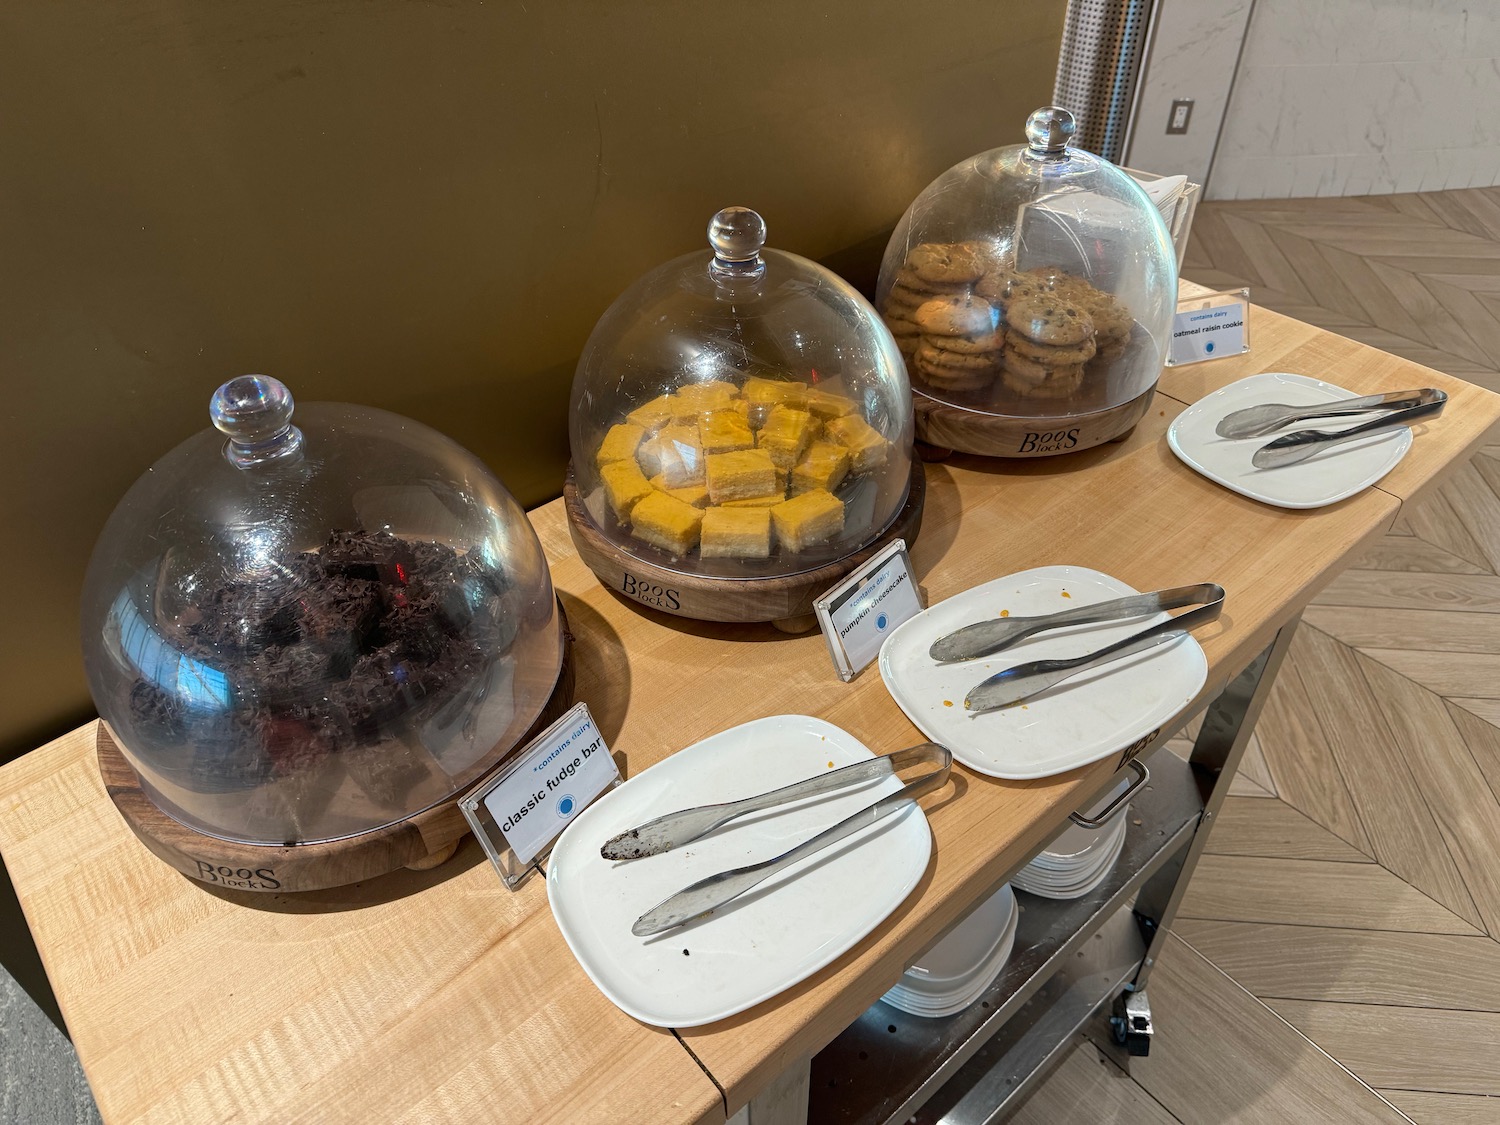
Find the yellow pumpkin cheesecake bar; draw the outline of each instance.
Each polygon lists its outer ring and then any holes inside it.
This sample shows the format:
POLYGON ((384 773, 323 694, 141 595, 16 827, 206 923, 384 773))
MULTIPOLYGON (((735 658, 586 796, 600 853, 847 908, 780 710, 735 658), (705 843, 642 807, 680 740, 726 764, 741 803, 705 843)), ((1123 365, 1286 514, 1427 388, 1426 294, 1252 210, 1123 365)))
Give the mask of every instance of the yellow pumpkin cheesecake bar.
POLYGON ((701 531, 700 554, 703 558, 726 557, 751 558, 769 558, 771 543, 771 516, 769 508, 741 508, 711 507, 704 512, 701 531))
POLYGON ((699 428, 702 447, 706 455, 755 448, 755 438, 745 417, 733 408, 705 413, 700 419, 699 428))
POLYGON ((724 502, 720 507, 732 509, 751 508, 769 508, 783 502, 786 498, 784 492, 778 492, 768 495, 724 502))
POLYGON ((810 445, 803 457, 793 469, 791 475, 791 487, 794 495, 820 489, 830 492, 835 491, 847 474, 851 464, 850 451, 843 446, 832 442, 816 441, 810 445))
POLYGON ((638 449, 647 432, 643 427, 629 423, 621 423, 611 427, 600 446, 596 456, 596 463, 600 466, 619 460, 634 460, 638 449))
POLYGON ((778 405, 799 407, 805 403, 808 389, 806 384, 797 381, 770 379, 758 376, 751 376, 746 379, 742 389, 743 401, 747 404, 749 422, 753 428, 760 428, 773 408, 778 405))
POLYGON ((757 439, 757 447, 767 451, 778 468, 788 471, 797 463, 812 439, 814 422, 811 413, 782 404, 772 408, 760 430, 757 439))
POLYGON ((627 522, 639 501, 652 494, 655 490, 634 461, 615 461, 603 466, 600 473, 609 506, 617 520, 627 522))
POLYGON ((631 515, 631 536, 676 555, 683 555, 697 544, 704 515, 702 511, 663 492, 654 490, 636 504, 631 515))
POLYGON ((854 413, 855 403, 849 397, 817 389, 811 389, 807 394, 806 407, 816 418, 824 421, 854 413))
POLYGON ((804 493, 770 508, 770 512, 776 536, 780 544, 789 552, 799 552, 809 547, 828 540, 842 531, 844 520, 844 504, 828 491, 815 490, 804 493))
POLYGON ((706 486, 702 485, 685 486, 680 488, 671 488, 665 483, 666 478, 660 474, 649 479, 654 488, 695 507, 702 508, 708 504, 708 494, 706 486))
POLYGON ((878 431, 856 415, 848 415, 828 422, 826 426, 827 436, 847 448, 851 456, 851 469, 858 473, 885 463, 889 443, 878 431))
POLYGON ((653 433, 671 422, 676 412, 676 405, 671 394, 664 394, 627 413, 627 421, 642 428, 646 433, 653 433))
POLYGON ((770 495, 776 490, 777 477, 776 468, 769 453, 759 448, 711 455, 706 458, 707 485, 710 498, 715 505, 730 501, 770 495))
POLYGON ((683 409, 696 415, 713 411, 730 409, 734 400, 738 395, 738 389, 731 383, 723 381, 709 381, 702 383, 685 385, 679 388, 676 396, 679 408, 679 417, 683 409))

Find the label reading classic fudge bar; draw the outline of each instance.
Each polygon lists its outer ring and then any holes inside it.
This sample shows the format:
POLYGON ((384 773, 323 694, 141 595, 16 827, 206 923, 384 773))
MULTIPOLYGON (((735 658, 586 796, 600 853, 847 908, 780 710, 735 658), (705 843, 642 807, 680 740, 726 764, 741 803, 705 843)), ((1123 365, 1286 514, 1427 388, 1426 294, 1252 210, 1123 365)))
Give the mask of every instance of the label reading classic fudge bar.
POLYGON ((514 887, 524 878, 527 867, 548 849, 561 832, 596 797, 619 782, 618 768, 585 703, 578 704, 529 744, 499 776, 482 784, 462 798, 458 805, 508 887, 514 887))

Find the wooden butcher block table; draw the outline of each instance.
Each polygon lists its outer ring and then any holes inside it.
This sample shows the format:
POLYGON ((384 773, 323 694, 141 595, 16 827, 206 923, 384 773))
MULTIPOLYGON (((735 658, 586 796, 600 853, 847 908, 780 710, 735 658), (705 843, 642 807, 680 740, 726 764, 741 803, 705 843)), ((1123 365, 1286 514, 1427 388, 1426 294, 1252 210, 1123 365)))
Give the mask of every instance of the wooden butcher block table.
MULTIPOLYGON (((90 725, 0 769, 0 846, 103 1116, 109 1122, 468 1120, 639 1123, 723 1121, 834 1040, 887 990, 913 958, 1057 833, 1067 814, 1107 786, 1118 759, 1037 781, 1001 782, 955 766, 953 784, 924 801, 934 836, 933 860, 914 893, 863 941, 813 977, 738 1017, 676 1033, 643 1025, 613 1008, 582 972, 554 924, 541 877, 507 892, 472 838, 435 871, 403 872, 340 890, 281 897, 217 891, 178 874, 140 845, 104 794, 90 725)), ((1062 563, 1095 568, 1143 590, 1214 580, 1229 592, 1222 619, 1197 633, 1210 663, 1200 707, 1250 666, 1320 587, 1479 445, 1500 415, 1500 396, 1261 309, 1252 310, 1250 355, 1167 371, 1150 412, 1127 440, 1072 456, 1014 463, 957 457, 927 466, 927 508, 911 559, 929 605, 1011 571, 1062 563), (1184 406, 1226 383, 1264 370, 1310 374, 1363 393, 1434 384, 1451 395, 1446 414, 1421 428, 1408 457, 1378 485, 1328 508, 1299 512, 1268 507, 1215 486, 1176 461, 1163 435, 1184 406)), ((628 778, 706 735, 773 713, 808 713, 843 727, 879 754, 922 741, 872 669, 847 686, 836 677, 820 634, 789 638, 770 627, 699 624, 637 608, 601 587, 572 550, 560 500, 531 513, 576 638, 578 686, 628 778)))

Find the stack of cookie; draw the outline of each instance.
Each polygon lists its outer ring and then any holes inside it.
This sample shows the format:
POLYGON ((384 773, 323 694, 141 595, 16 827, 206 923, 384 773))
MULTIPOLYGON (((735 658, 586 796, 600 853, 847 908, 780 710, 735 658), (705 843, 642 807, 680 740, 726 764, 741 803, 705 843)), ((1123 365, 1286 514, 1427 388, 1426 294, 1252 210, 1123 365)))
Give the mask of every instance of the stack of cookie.
POLYGON ((997 306, 974 294, 975 285, 997 266, 986 245, 973 242, 950 244, 927 243, 915 248, 897 274, 884 305, 884 317, 909 365, 929 386, 951 393, 979 391, 988 386, 1000 371, 1004 345, 1001 315, 997 306))
POLYGON ((1012 393, 1041 398, 1065 398, 1078 392, 1087 376, 1104 378, 1110 365, 1124 354, 1134 324, 1131 315, 1113 295, 1095 288, 1088 281, 1051 266, 1018 271, 992 245, 977 241, 922 244, 911 249, 883 302, 883 313, 915 381, 947 394, 985 391, 999 374, 1002 386, 1012 393))
POLYGON ((1075 296, 1088 312, 1094 324, 1097 352, 1090 366, 1091 371, 1112 363, 1124 354, 1133 329, 1133 319, 1128 311, 1113 295, 1094 288, 1079 280, 1075 296))
POLYGON ((1044 291, 1013 298, 1007 308, 1006 350, 1002 383, 1018 395, 1042 398, 1065 398, 1077 392, 1082 385, 1085 365, 1097 352, 1094 322, 1082 304, 1061 291, 1044 291))

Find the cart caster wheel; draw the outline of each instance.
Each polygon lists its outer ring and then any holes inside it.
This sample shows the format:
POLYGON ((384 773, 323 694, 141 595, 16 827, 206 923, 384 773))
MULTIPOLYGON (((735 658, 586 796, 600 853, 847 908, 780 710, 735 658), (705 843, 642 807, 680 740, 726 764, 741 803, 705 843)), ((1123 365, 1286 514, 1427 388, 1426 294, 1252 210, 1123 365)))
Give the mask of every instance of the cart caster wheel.
POLYGON ((1129 1056, 1144 1057, 1149 1055, 1153 1029, 1149 1001, 1143 992, 1125 992, 1116 1000, 1114 1013, 1109 1020, 1113 1039, 1117 1045, 1124 1046, 1129 1056))
POLYGON ((1124 1047, 1130 1056, 1145 1057, 1149 1055, 1150 1047, 1150 1036, 1132 1032, 1128 1025, 1126 1017, 1113 1016, 1109 1019, 1113 1039, 1116 1044, 1124 1047))

